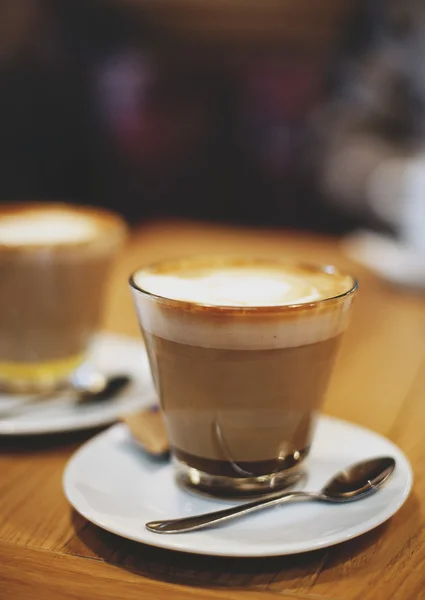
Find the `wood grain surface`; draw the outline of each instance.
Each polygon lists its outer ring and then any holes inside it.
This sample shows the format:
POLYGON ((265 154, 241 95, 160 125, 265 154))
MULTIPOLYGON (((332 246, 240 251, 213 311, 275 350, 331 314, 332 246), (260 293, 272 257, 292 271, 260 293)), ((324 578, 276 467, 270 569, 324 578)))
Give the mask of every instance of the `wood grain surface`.
POLYGON ((117 262, 108 291, 104 321, 104 329, 140 337, 127 283, 129 273, 144 263, 164 257, 203 252, 226 251, 329 262, 350 270, 360 280, 360 290, 350 328, 345 338, 327 398, 325 412, 363 425, 389 437, 408 455, 415 473, 414 490, 405 505, 390 521, 360 538, 325 550, 289 557, 254 559, 231 559, 189 555, 154 548, 121 539, 92 525, 70 508, 63 495, 61 481, 64 465, 73 452, 96 432, 91 432, 32 437, 0 438, 0 600, 30 600, 135 598, 214 599, 265 598, 324 600, 425 600, 425 384, 425 297, 406 290, 393 288, 342 256, 338 239, 270 230, 266 231, 189 223, 169 222, 145 225, 134 232, 126 250, 117 262))

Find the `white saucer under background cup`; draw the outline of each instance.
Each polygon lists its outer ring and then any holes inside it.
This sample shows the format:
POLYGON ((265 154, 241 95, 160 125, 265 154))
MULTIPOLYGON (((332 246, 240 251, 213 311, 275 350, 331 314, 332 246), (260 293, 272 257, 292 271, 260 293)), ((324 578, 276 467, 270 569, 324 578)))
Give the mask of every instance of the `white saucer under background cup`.
POLYGON ((51 389, 68 377, 84 360, 89 343, 99 324, 104 291, 110 266, 126 236, 126 225, 118 215, 99 209, 80 207, 57 203, 12 203, 0 206, 0 389, 13 392, 30 392, 51 389))
POLYGON ((140 269, 131 278, 131 287, 167 429, 178 479, 186 484, 213 494, 228 495, 263 493, 285 487, 295 481, 301 474, 304 460, 308 455, 337 350, 348 320, 357 285, 354 279, 332 267, 290 264, 271 259, 210 256, 166 261, 140 269))

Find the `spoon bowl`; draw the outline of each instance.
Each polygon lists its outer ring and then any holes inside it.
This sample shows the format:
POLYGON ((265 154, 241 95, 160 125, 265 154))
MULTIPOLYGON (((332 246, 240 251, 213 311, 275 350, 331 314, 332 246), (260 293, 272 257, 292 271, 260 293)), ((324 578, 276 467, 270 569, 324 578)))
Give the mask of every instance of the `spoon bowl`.
POLYGON ((395 460, 391 457, 383 457, 354 464, 336 474, 323 488, 321 493, 329 499, 340 500, 345 502, 359 499, 376 491, 391 475, 395 467, 395 460))
POLYGON ((90 388, 73 388, 77 393, 78 401, 79 403, 98 402, 113 399, 127 387, 131 380, 129 376, 123 374, 107 377, 103 376, 104 380, 103 385, 94 386, 90 388))

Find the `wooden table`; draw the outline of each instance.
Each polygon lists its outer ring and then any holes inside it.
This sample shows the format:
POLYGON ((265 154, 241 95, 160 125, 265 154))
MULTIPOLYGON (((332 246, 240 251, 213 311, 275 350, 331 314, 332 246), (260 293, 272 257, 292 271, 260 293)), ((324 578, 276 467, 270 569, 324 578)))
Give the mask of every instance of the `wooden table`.
POLYGON ((128 273, 142 263, 166 256, 206 251, 236 251, 331 262, 351 270, 359 278, 361 288, 351 325, 344 342, 325 407, 327 413, 359 423, 387 436, 403 449, 411 461, 415 474, 414 490, 405 505, 388 523, 357 539, 332 548, 292 557, 253 559, 221 559, 174 553, 123 540, 90 524, 72 510, 65 500, 61 485, 62 471, 68 458, 93 432, 38 438, 0 439, 0 600, 113 599, 237 599, 242 598, 332 600, 419 600, 425 596, 425 437, 425 297, 391 288, 360 267, 352 264, 340 252, 338 240, 276 231, 259 231, 186 223, 154 223, 138 229, 120 260, 112 277, 104 323, 106 329, 134 336, 139 334, 126 281, 128 273))

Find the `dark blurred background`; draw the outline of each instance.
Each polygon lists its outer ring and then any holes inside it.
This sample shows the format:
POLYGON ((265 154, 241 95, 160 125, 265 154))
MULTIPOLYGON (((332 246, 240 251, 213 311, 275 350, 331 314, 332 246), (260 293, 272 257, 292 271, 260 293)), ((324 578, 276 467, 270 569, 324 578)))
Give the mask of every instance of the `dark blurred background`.
POLYGON ((209 0, 145 0, 0 0, 0 200, 61 200, 103 206, 119 211, 132 223, 158 217, 183 217, 256 225, 278 225, 341 233, 358 226, 360 218, 324 201, 317 170, 321 150, 315 120, 341 85, 347 58, 367 48, 374 3, 349 0, 209 0))

